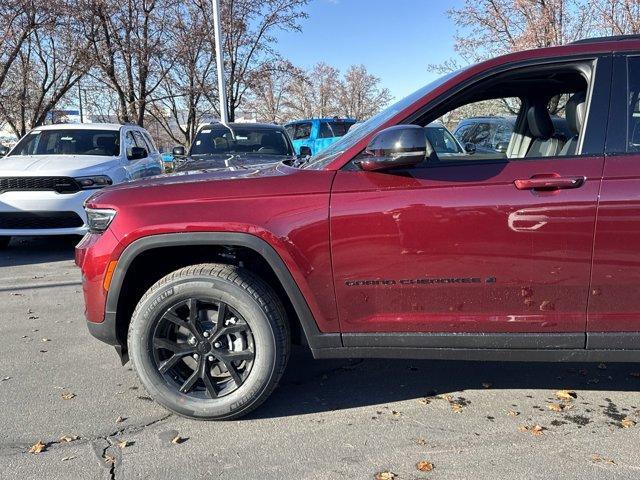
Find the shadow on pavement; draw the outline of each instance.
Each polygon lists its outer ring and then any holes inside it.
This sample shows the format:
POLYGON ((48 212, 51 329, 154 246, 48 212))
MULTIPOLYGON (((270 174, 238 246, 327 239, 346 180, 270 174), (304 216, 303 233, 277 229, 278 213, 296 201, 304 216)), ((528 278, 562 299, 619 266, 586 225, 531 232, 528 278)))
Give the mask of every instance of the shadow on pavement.
MULTIPOLYGON (((486 383, 492 390, 515 389, 548 390, 561 390, 640 391, 640 380, 637 376, 640 368, 637 364, 607 364, 605 368, 596 364, 556 363, 434 361, 428 360, 383 360, 375 359, 344 361, 314 360, 309 352, 300 350, 292 354, 287 369, 279 387, 266 403, 249 416, 253 418, 270 418, 322 412, 389 403, 468 390, 483 390, 486 383)), ((638 404, 631 407, 640 409, 640 398, 638 404)))
POLYGON ((80 242, 81 236, 74 235, 74 236, 29 237, 14 237, 6 249, 0 250, 0 267, 27 265, 50 262, 69 260, 74 259, 74 251, 75 245, 80 242))

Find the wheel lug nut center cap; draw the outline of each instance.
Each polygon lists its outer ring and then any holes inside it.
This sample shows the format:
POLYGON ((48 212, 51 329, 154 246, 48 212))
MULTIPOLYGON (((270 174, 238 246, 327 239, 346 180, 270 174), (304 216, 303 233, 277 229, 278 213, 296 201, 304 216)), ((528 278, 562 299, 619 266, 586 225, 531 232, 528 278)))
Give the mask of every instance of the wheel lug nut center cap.
POLYGON ((197 350, 199 353, 204 354, 209 353, 209 352, 211 349, 211 345, 207 342, 200 342, 199 344, 198 342, 197 350))

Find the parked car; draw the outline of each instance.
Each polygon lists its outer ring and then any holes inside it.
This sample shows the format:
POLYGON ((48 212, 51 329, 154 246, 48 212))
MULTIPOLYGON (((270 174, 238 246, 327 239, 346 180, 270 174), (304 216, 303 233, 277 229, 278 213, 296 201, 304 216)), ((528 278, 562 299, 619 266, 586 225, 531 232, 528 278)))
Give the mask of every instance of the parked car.
POLYGON ((21 236, 86 234, 88 225, 83 203, 96 189, 134 179, 155 175, 162 173, 162 165, 156 147, 147 131, 135 125, 103 124, 62 124, 37 127, 23 137, 7 155, 0 159, 0 247, 6 247, 12 236, 21 236))
POLYGON ((640 36, 603 39, 506 55, 444 76, 358 126, 351 133, 310 158, 237 171, 221 170, 171 176, 112 187, 87 200, 91 231, 77 247, 76 262, 83 271, 87 324, 94 337, 115 346, 123 361, 130 359, 149 395, 170 410, 185 416, 203 419, 230 419, 244 415, 268 398, 283 374, 292 342, 308 345, 315 358, 348 358, 361 357, 539 361, 640 361, 640 148, 639 143, 640 36), (486 159, 462 152, 440 155, 429 140, 427 124, 469 103, 501 98, 506 94, 522 98, 520 121, 509 139, 508 153, 486 159), (556 136, 549 108, 551 97, 568 94, 567 119, 571 134, 565 141, 556 136))
POLYGON ((172 151, 177 165, 174 171, 181 172, 192 170, 198 170, 235 167, 240 168, 277 162, 286 159, 290 160, 295 158, 293 147, 284 127, 273 124, 249 123, 229 123, 229 128, 220 123, 214 123, 200 127, 187 155, 183 147, 177 147, 172 151))
MULTIPOLYGON (((472 117, 461 120, 456 127, 454 131, 454 136, 462 143, 472 143, 476 146, 478 153, 484 154, 498 152, 505 153, 511 137, 516 121, 516 116, 483 116, 479 117, 472 117)), ((554 133, 559 135, 566 139, 570 138, 572 135, 565 119, 557 116, 551 116, 554 127, 554 133)))
POLYGON ((356 120, 347 118, 319 118, 303 120, 289 123, 284 126, 292 139, 295 150, 298 155, 310 156, 318 153, 347 133, 352 125, 356 124, 356 120))
POLYGON ((476 146, 471 143, 467 143, 465 148, 451 133, 441 122, 433 122, 425 127, 426 133, 426 137, 430 144, 434 149, 436 153, 440 158, 453 155, 469 154, 470 155, 475 154, 476 150, 476 146))

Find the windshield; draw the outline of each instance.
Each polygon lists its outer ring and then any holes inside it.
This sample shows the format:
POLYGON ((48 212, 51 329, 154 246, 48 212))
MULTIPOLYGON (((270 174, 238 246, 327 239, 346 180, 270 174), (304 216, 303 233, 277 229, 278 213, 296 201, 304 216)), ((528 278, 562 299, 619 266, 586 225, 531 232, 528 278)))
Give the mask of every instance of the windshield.
POLYGON ((373 117, 354 128, 350 129, 345 135, 315 156, 311 157, 307 163, 303 164, 302 168, 317 169, 323 169, 346 150, 374 131, 397 114, 408 107, 431 91, 438 87, 457 74, 462 70, 459 70, 448 74, 430 83, 403 99, 384 110, 373 117))
POLYGON ((246 126, 239 127, 233 126, 235 137, 231 133, 229 129, 223 126, 203 127, 197 134, 191 147, 190 156, 198 156, 222 154, 252 154, 269 155, 292 156, 293 152, 284 132, 280 129, 246 126))
POLYGON ((80 129, 60 129, 58 130, 35 130, 24 136, 11 152, 9 156, 26 155, 84 155, 107 156, 118 156, 120 151, 119 140, 119 131, 80 129))

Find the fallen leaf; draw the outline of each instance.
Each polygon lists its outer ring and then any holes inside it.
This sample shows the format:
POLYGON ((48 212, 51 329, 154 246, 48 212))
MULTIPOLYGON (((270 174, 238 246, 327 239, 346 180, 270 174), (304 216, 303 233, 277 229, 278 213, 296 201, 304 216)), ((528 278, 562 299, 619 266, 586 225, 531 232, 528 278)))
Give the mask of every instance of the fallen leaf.
POLYGON ((508 412, 507 415, 511 417, 516 417, 520 415, 520 412, 514 411, 512 410, 508 412))
POLYGON ((392 480, 396 478, 396 474, 390 471, 382 471, 384 472, 379 472, 374 475, 374 479, 377 480, 392 480))
POLYGON ((121 423, 126 420, 127 417, 120 416, 119 415, 115 421, 117 423, 121 423))
POLYGON ((539 425, 535 425, 529 430, 531 431, 533 435, 542 435, 544 430, 544 428, 543 427, 539 425))
POLYGON ((68 443, 76 440, 79 439, 79 436, 75 435, 65 435, 61 437, 60 437, 59 441, 62 442, 68 443))
POLYGON ((398 411, 394 410, 391 411, 392 415, 397 416, 402 416, 402 413, 398 411))
POLYGON ((46 450, 46 445, 42 441, 38 441, 37 443, 31 446, 28 452, 34 454, 38 454, 46 450))
POLYGON ((111 455, 107 454, 103 457, 105 461, 105 463, 110 464, 114 464, 115 462, 115 457, 114 457, 111 455))
POLYGON ((43 338, 42 339, 43 342, 47 342, 52 341, 48 338, 45 337, 43 338))
POLYGON ((74 393, 70 392, 60 395, 63 400, 68 400, 72 399, 76 396, 74 393))
POLYGON ((418 470, 422 472, 426 472, 430 471, 434 469, 434 467, 433 463, 426 461, 421 461, 416 464, 417 471, 418 470))
POLYGON ((630 428, 635 426, 637 422, 629 418, 626 418, 621 421, 622 428, 630 428))
POLYGON ((69 456, 68 457, 64 457, 63 456, 62 461, 68 461, 76 458, 76 456, 69 456))
POLYGON ((131 445, 132 444, 130 441, 124 440, 122 440, 117 442, 117 446, 121 449, 123 449, 131 445))
POLYGON ((177 435, 171 440, 171 443, 175 444, 179 444, 183 442, 184 442, 184 440, 181 436, 177 435))
POLYGON ((538 436, 542 435, 545 429, 542 426, 538 425, 528 426, 529 425, 524 425, 518 428, 518 430, 522 432, 529 432, 536 436, 538 436))
POLYGON ((423 438, 419 438, 416 440, 416 444, 422 446, 427 446, 427 441, 423 438))
POLYGON ((6 377, 2 377, 4 378, 0 379, 0 381, 7 381, 11 379, 13 377, 8 376, 6 377))
POLYGON ((454 413, 461 413, 463 410, 463 406, 458 403, 454 403, 456 402, 450 404, 454 413))
POLYGON ((550 410, 557 412, 563 412, 563 411, 571 409, 572 407, 571 405, 555 403, 549 403, 551 404, 547 404, 547 408, 550 410))
POLYGON ((560 390, 555 393, 555 394, 557 398, 563 400, 570 401, 577 398, 577 394, 573 391, 567 390, 560 390))
POLYGON ((603 457, 599 454, 593 454, 592 457, 592 461, 595 463, 605 463, 615 465, 615 461, 609 458, 603 457))
POLYGON ((431 401, 430 399, 425 397, 418 400, 418 402, 422 404, 427 405, 431 403, 431 401))

